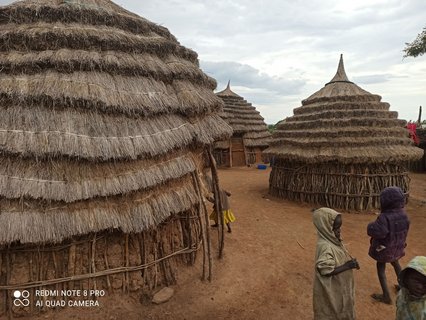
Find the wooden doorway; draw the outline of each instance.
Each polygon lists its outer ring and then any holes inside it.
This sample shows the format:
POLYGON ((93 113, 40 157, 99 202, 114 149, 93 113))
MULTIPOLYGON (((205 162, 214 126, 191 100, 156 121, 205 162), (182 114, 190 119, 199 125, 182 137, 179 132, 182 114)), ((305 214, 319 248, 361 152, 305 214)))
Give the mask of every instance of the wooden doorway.
POLYGON ((245 166, 246 164, 246 160, 244 146, 242 137, 233 137, 231 138, 232 150, 232 166, 245 166))

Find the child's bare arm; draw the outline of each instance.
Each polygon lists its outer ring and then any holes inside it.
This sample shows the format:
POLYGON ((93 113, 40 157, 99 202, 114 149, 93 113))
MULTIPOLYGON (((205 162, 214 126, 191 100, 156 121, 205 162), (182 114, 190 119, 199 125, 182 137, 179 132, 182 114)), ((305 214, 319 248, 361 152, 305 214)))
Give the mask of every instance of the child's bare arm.
POLYGON ((344 264, 335 268, 332 272, 326 275, 327 276, 331 276, 336 275, 345 271, 352 269, 360 269, 360 268, 359 264, 356 259, 353 259, 348 261, 344 264))

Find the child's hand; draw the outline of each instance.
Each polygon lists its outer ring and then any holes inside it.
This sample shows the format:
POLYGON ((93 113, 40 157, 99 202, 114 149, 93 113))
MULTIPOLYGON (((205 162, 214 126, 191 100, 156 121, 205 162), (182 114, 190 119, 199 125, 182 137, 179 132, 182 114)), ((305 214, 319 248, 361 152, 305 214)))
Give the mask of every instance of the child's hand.
POLYGON ((344 264, 350 269, 360 269, 359 263, 358 263, 356 259, 353 259, 348 261, 344 264))

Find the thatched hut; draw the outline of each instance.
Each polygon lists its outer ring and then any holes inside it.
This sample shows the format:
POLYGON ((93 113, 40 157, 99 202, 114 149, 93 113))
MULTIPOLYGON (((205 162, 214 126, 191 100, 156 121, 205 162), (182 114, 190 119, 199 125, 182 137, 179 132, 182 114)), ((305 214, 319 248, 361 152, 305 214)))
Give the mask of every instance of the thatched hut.
POLYGON ((216 141, 214 148, 214 153, 217 163, 222 166, 243 166, 253 164, 262 161, 262 151, 267 148, 270 135, 264 119, 252 104, 248 102, 242 97, 232 91, 230 87, 229 81, 226 89, 215 94, 224 101, 225 105, 221 117, 233 128, 233 136, 228 140, 216 141))
POLYGON ((419 148, 423 149, 423 156, 417 163, 416 161, 417 166, 416 167, 417 171, 422 172, 426 171, 426 128, 419 126, 416 131, 418 139, 419 139, 419 148))
POLYGON ((278 125, 269 147, 265 152, 274 156, 270 181, 270 193, 282 198, 349 210, 362 210, 379 207, 379 193, 385 187, 392 185, 400 186, 408 196, 409 188, 409 179, 406 167, 408 161, 421 157, 422 150, 413 146, 405 126, 406 122, 397 118, 397 112, 389 111, 390 104, 381 101, 381 97, 366 91, 347 79, 341 56, 336 76, 320 90, 301 102, 302 106, 294 110, 294 115, 278 125))
POLYGON ((6 312, 37 312, 33 301, 28 308, 15 307, 12 301, 12 292, 16 289, 29 290, 33 300, 35 289, 102 289, 147 292, 160 285, 174 283, 177 264, 181 261, 192 264, 196 253, 208 232, 202 214, 202 198, 199 174, 203 166, 203 151, 216 140, 229 138, 233 130, 218 116, 224 103, 213 93, 217 83, 200 70, 196 53, 182 46, 168 30, 134 14, 107 0, 26 0, 0 8, 0 289, 0 315, 6 312))

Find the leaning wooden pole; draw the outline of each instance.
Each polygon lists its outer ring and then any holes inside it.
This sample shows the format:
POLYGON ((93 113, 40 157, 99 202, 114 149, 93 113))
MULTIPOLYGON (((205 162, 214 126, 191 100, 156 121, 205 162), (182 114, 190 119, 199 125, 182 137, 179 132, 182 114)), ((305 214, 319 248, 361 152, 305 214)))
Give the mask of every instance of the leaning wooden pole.
POLYGON ((215 160, 212 153, 211 148, 208 148, 207 151, 209 158, 211 166, 212 180, 215 202, 215 208, 216 214, 218 218, 219 240, 219 259, 223 258, 224 240, 224 227, 222 203, 221 204, 220 192, 219 181, 216 164, 215 160))
POLYGON ((200 179, 198 175, 198 171, 192 173, 192 174, 199 198, 200 204, 199 209, 203 208, 204 218, 204 222, 202 221, 201 212, 199 213, 201 230, 203 238, 203 267, 202 280, 205 280, 205 270, 206 260, 208 260, 208 280, 211 281, 212 279, 212 265, 211 244, 208 212, 201 190, 201 183, 200 179))
POLYGON ((233 156, 232 151, 233 153, 232 146, 232 140, 230 137, 229 142, 229 167, 232 168, 233 164, 232 158, 233 156))
POLYGON ((418 125, 421 125, 422 109, 422 106, 420 106, 419 109, 419 114, 417 122, 418 125))

